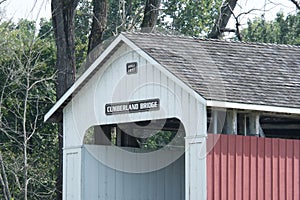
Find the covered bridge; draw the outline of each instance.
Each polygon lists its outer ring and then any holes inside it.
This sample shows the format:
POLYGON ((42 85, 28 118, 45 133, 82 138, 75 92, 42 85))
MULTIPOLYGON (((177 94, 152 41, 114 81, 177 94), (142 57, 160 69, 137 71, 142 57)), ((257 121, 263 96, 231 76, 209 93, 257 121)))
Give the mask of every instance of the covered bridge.
MULTIPOLYGON (((123 33, 116 37, 74 84, 57 102, 45 116, 45 121, 64 121, 64 174, 63 199, 70 199, 119 199, 141 200, 151 199, 190 200, 211 198, 211 194, 215 193, 211 187, 216 180, 212 180, 219 171, 210 169, 218 166, 219 156, 206 158, 210 151, 217 152, 213 145, 219 145, 217 134, 225 134, 264 137, 300 138, 300 47, 292 46, 219 41, 158 34, 123 33), (215 133, 213 140, 207 140, 208 133, 215 133)), ((299 188, 299 143, 295 142, 292 151, 292 164, 291 172, 294 177, 290 188, 299 188)), ((230 194, 225 192, 226 197, 221 195, 213 199, 230 199, 230 194)), ((230 177, 226 171, 228 180, 230 177)))

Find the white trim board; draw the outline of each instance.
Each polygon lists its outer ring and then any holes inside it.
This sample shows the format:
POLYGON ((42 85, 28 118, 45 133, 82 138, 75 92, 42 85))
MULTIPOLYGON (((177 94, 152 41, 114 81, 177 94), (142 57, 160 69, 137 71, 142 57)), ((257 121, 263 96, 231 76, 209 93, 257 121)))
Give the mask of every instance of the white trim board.
POLYGON ((226 102, 209 100, 208 102, 207 100, 207 106, 212 107, 224 108, 233 109, 237 109, 250 110, 257 111, 274 112, 279 113, 296 114, 300 114, 300 109, 294 108, 285 107, 269 106, 264 105, 246 104, 240 103, 226 102))

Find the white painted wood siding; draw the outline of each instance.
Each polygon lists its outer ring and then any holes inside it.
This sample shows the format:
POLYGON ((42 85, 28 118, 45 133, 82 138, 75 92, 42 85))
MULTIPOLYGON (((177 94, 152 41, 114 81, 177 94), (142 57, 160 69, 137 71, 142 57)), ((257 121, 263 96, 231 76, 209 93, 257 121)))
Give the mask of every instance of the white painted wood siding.
MULTIPOLYGON (((90 146, 87 148, 83 148, 83 163, 85 163, 83 171, 83 199, 104 200, 181 200, 185 198, 185 174, 184 155, 170 165, 160 170, 147 173, 128 173, 107 167, 96 159, 89 151, 93 147, 95 151, 102 152, 114 151, 114 148, 107 146, 90 146)), ((111 153, 107 153, 108 157, 111 153)), ((171 155, 174 152, 170 151, 171 155)))

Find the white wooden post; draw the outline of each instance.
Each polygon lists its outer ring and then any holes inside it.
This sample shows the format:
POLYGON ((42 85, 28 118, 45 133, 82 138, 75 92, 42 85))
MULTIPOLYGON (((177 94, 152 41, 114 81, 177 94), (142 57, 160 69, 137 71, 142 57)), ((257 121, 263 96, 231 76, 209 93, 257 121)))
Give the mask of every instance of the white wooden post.
POLYGON ((237 111, 235 110, 227 110, 225 123, 224 132, 226 134, 237 134, 237 111))
POLYGON ((206 148, 207 126, 207 120, 206 107, 198 105, 198 112, 196 116, 192 118, 193 123, 189 123, 189 127, 186 128, 186 136, 185 140, 186 140, 185 166, 186 190, 185 189, 186 196, 185 200, 191 200, 206 199, 207 194, 206 189, 206 148))
POLYGON ((211 113, 212 119, 212 132, 213 134, 217 134, 218 132, 218 111, 213 109, 212 109, 211 113))
POLYGON ((194 137, 186 138, 186 148, 187 148, 185 160, 186 166, 186 191, 185 189, 186 195, 186 200, 205 199, 206 199, 206 143, 206 138, 202 136, 196 136, 198 137, 194 137))
POLYGON ((259 113, 255 112, 251 113, 250 112, 249 119, 249 133, 250 135, 259 136, 259 131, 260 125, 259 121, 260 117, 259 113))

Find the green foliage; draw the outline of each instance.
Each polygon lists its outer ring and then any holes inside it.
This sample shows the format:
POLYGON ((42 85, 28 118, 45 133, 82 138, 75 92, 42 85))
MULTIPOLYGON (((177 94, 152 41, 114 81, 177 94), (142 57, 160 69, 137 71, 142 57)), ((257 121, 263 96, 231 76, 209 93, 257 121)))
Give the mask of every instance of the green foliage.
POLYGON ((52 27, 52 21, 50 20, 48 20, 44 18, 43 17, 40 21, 39 26, 40 24, 39 33, 38 31, 38 36, 40 39, 51 40, 53 41, 54 39, 54 33, 52 27))
MULTIPOLYGON (((2 22, 0 25, 0 31, 1 35, 0 42, 2 44, 0 60, 0 138, 1 145, 0 149, 4 162, 10 190, 15 199, 24 199, 24 185, 28 180, 28 199, 53 199, 55 195, 55 176, 58 159, 57 154, 57 130, 56 126, 43 123, 43 116, 51 106, 55 99, 55 79, 53 78, 55 73, 55 45, 51 31, 51 22, 42 19, 40 24, 41 28, 40 32, 36 32, 35 22, 26 20, 21 20, 16 24, 8 22, 2 22), (25 156, 27 153, 27 160, 25 163, 25 156), (26 177, 25 172, 26 169, 28 173, 26 177)), ((1 193, 0 199, 4 199, 1 193)))
POLYGON ((81 67, 81 66, 86 58, 88 49, 88 45, 90 29, 92 20, 92 14, 93 16, 92 9, 92 5, 90 1, 82 0, 80 0, 78 7, 76 11, 75 20, 75 40, 76 56, 76 60, 77 68, 81 67))
POLYGON ((170 18, 174 21, 170 24, 164 26, 167 28, 181 33, 181 34, 193 36, 203 36, 207 34, 212 28, 214 24, 214 21, 218 14, 220 6, 221 6, 222 2, 221 0, 216 0, 212 1, 208 0, 167 0, 164 4, 164 14, 161 16, 164 18, 170 18))
POLYGON ((164 147, 169 144, 174 137, 175 137, 176 133, 175 131, 161 131, 156 134, 146 139, 146 141, 144 145, 143 144, 143 148, 150 150, 156 150, 164 147))
POLYGON ((288 15, 286 18, 282 13, 278 13, 276 19, 272 21, 266 21, 263 16, 259 18, 256 18, 252 21, 248 21, 248 27, 242 31, 243 38, 245 41, 258 42, 270 43, 287 44, 300 45, 300 12, 296 15, 288 15))

